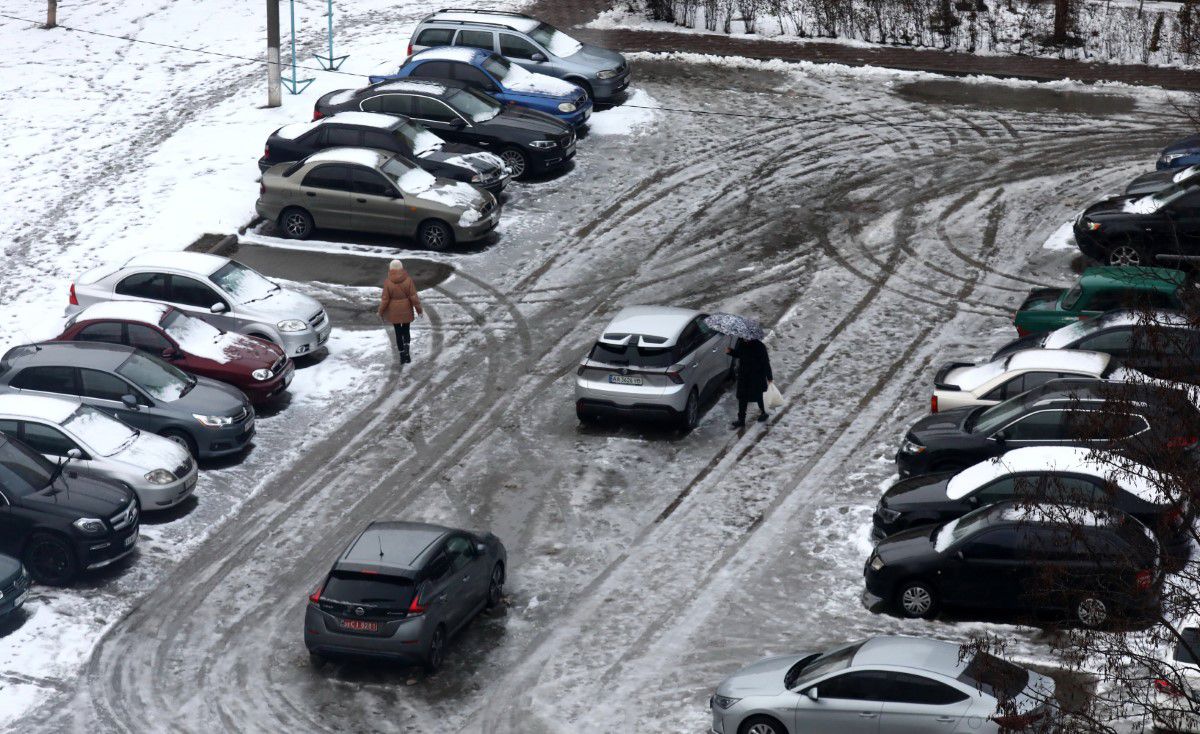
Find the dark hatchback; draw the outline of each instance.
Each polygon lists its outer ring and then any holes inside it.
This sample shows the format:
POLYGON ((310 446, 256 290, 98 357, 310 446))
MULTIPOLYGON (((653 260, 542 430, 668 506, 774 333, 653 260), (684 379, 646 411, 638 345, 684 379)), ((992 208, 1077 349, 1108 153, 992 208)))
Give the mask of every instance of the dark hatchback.
POLYGON ((510 177, 501 159, 476 147, 446 142, 423 126, 405 117, 365 112, 344 112, 331 117, 322 117, 310 123, 297 123, 277 129, 268 139, 258 165, 262 172, 279 163, 303 160, 313 153, 329 148, 342 147, 363 147, 393 152, 416 163, 425 171, 437 177, 471 184, 497 195, 506 187, 510 177))
POLYGON ((23 606, 32 580, 20 561, 7 555, 0 555, 0 623, 23 606))
POLYGON ((35 580, 48 585, 67 585, 82 572, 110 565, 133 552, 139 535, 139 511, 136 499, 131 490, 116 484, 61 473, 56 466, 22 443, 0 434, 0 552, 21 559, 35 580))
POLYGON ((1085 255, 1107 265, 1153 265, 1160 262, 1188 261, 1200 257, 1200 179, 1190 178, 1166 187, 1153 194, 1110 198, 1090 206, 1076 219, 1073 228, 1077 245, 1085 255))
POLYGON ((890 604, 906 617, 931 617, 942 606, 1010 611, 1020 613, 1066 611, 1074 621, 1093 628, 1106 624, 1117 613, 1139 615, 1152 609, 1157 603, 1162 571, 1159 565, 1159 547, 1152 533, 1137 520, 1116 510, 1107 512, 1062 506, 1043 507, 1007 501, 983 507, 945 524, 918 527, 880 540, 866 562, 864 573, 867 594, 890 604))
POLYGON ((455 81, 425 81, 405 80, 383 82, 355 90, 340 90, 328 93, 317 100, 314 119, 354 110, 403 116, 417 121, 445 140, 482 148, 499 156, 517 179, 563 167, 576 153, 576 134, 572 127, 544 113, 517 107, 504 107, 490 97, 455 81))

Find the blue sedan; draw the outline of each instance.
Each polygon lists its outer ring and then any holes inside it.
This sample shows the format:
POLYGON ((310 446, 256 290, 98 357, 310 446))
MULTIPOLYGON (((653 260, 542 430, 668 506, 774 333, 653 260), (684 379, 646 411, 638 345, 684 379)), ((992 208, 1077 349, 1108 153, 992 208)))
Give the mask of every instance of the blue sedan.
POLYGON ((592 112, 592 101, 581 87, 561 79, 527 71, 494 52, 471 47, 434 47, 413 55, 392 75, 370 77, 371 83, 411 78, 442 80, 452 79, 469 85, 492 96, 501 103, 520 106, 548 114, 570 125, 579 126, 586 122, 592 112))
POLYGON ((1174 169, 1193 165, 1200 164, 1200 135, 1191 135, 1173 143, 1162 150, 1156 164, 1158 170, 1174 169))

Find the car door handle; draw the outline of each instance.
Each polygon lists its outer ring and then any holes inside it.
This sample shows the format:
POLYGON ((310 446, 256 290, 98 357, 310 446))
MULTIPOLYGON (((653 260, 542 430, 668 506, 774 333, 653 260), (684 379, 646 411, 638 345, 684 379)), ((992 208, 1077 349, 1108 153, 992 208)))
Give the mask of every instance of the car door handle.
POLYGON ((470 579, 470 575, 465 575, 467 576, 462 577, 462 581, 465 582, 469 581, 470 579))
POLYGON ((689 368, 694 368, 698 366, 698 362, 694 362, 689 365, 689 368))
POLYGON ((860 717, 865 718, 876 718, 879 714, 872 712, 860 712, 860 717))
POLYGON ((364 198, 358 198, 355 200, 359 203, 367 203, 367 200, 364 198))
POLYGON ((946 716, 940 716, 935 718, 935 721, 943 723, 952 723, 958 720, 954 717, 946 716))
POLYGON ((315 197, 317 195, 313 192, 305 192, 307 196, 311 197, 315 197))

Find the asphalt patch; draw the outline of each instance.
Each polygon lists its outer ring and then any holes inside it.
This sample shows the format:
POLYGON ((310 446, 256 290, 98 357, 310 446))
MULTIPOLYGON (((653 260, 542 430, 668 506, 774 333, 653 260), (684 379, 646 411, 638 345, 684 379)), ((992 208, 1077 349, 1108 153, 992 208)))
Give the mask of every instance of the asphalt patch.
MULTIPOLYGON (((354 287, 378 287, 387 276, 389 257, 371 257, 323 251, 277 248, 255 244, 239 243, 223 254, 259 271, 267 276, 300 282, 316 281, 354 287)), ((453 267, 446 263, 405 256, 403 261, 418 290, 428 289, 446 280, 453 272, 453 267)))
POLYGON ((1098 93, 1056 90, 1032 85, 1011 86, 997 83, 968 83, 949 79, 919 81, 896 86, 895 95, 907 100, 927 104, 965 105, 987 109, 1000 109, 1024 112, 1053 112, 1098 115, 1125 113, 1135 110, 1135 101, 1129 96, 1098 93))

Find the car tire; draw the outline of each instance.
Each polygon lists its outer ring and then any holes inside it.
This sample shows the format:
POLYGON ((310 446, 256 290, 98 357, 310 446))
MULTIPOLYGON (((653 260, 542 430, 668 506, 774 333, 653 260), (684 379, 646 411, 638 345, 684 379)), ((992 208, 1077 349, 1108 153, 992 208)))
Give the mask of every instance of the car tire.
POLYGON ((1111 615, 1109 604, 1097 597, 1087 594, 1078 596, 1072 606, 1073 616, 1078 623, 1089 629, 1096 629, 1101 627, 1107 622, 1111 615))
POLYGON ((309 660, 311 665, 316 668, 321 668, 325 665, 327 661, 325 657, 315 652, 309 652, 309 660))
POLYGON ((503 598, 503 588, 505 577, 505 571, 503 563, 496 563, 493 569, 489 584, 486 608, 490 610, 499 606, 503 598))
POLYGON ((39 583, 50 586, 65 586, 75 579, 80 571, 80 565, 74 549, 65 538, 51 533, 34 533, 27 542, 22 555, 22 561, 32 577, 39 583))
POLYGON ((930 618, 937 612, 937 597, 936 593, 931 585, 919 579, 912 579, 900 583, 897 587, 894 600, 897 609, 906 618, 930 618))
POLYGON ((512 177, 515 179, 523 179, 530 173, 530 169, 528 155, 518 148, 512 147, 508 147, 499 152, 499 156, 512 171, 512 177))
POLYGON ((677 419, 680 428, 686 431, 690 431, 695 429, 699 422, 699 397, 696 389, 693 388, 689 395, 684 408, 679 414, 677 419))
POLYGON ((579 86, 583 89, 588 99, 595 103, 594 91, 590 83, 583 79, 575 78, 568 78, 564 80, 579 86))
POLYGON ((191 436, 184 432, 176 429, 169 429, 160 433, 161 436, 178 444, 184 447, 194 459, 198 458, 198 448, 195 441, 191 436))
POLYGON ((423 666, 427 673, 433 674, 439 671, 444 661, 446 638, 445 629, 443 625, 438 625, 435 630, 431 639, 429 648, 424 659, 423 666))
POLYGON ((454 245, 454 234, 449 225, 439 220, 433 219, 421 223, 418 229, 418 240, 424 248, 434 251, 443 251, 454 245))
POLYGON ((278 222, 278 227, 285 238, 302 240, 310 237, 314 229, 314 222, 312 216, 304 209, 293 207, 284 210, 280 215, 278 222))
POLYGON ((578 407, 577 406, 576 411, 577 418, 582 424, 593 425, 600 421, 600 417, 595 414, 578 407))
POLYGON ((1153 264, 1142 240, 1133 234, 1127 234, 1118 242, 1113 244, 1107 251, 1105 264, 1112 266, 1147 266, 1153 264))
POLYGON ((738 734, 787 734, 787 731, 781 722, 771 717, 762 715, 758 715, 747 718, 738 729, 738 734))

